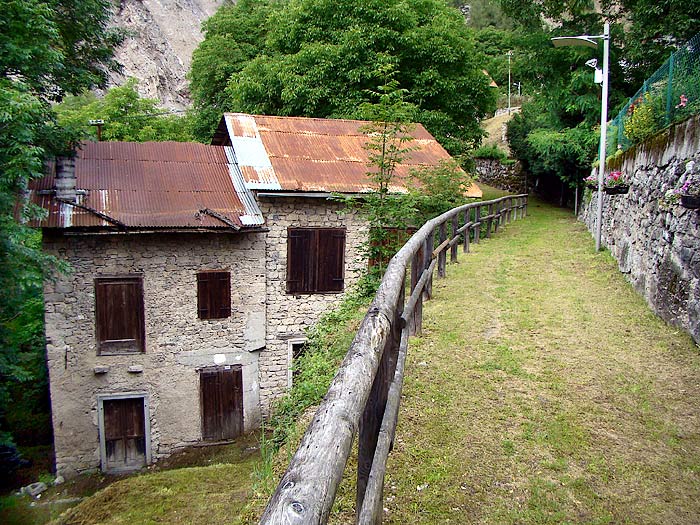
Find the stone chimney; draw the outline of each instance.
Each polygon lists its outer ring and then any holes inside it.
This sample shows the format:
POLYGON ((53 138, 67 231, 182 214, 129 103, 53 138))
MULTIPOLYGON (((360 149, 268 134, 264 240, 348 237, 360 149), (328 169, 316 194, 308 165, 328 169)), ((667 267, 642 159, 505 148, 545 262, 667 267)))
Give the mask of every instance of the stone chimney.
POLYGON ((75 164, 75 157, 57 156, 55 166, 55 184, 56 198, 76 203, 78 194, 76 185, 75 164))

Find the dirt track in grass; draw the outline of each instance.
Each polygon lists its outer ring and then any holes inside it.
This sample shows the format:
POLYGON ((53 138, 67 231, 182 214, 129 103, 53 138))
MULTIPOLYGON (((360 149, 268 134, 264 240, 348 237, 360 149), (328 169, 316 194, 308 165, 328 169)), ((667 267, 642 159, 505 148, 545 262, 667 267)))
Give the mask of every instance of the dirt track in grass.
POLYGON ((700 351, 690 338, 657 318, 626 281, 607 252, 595 254, 591 236, 569 212, 533 202, 527 219, 511 224, 448 268, 448 279, 434 281, 434 300, 426 304, 423 336, 412 340, 395 449, 391 455, 385 492, 386 523, 531 524, 552 523, 700 524, 700 351))

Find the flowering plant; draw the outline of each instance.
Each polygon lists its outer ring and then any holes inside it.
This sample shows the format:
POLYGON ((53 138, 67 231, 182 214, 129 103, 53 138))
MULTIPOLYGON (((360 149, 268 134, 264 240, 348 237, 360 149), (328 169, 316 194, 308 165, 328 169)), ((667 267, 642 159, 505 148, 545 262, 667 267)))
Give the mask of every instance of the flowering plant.
POLYGON ((678 195, 687 195, 700 196, 700 179, 691 177, 689 177, 680 188, 673 189, 678 195))
POLYGON ((605 177, 604 184, 605 187, 611 187, 618 186, 627 185, 628 183, 620 170, 611 172, 605 177))
POLYGON ((666 191, 663 201, 667 205, 677 204, 681 197, 682 196, 692 196, 696 197, 700 196, 700 176, 695 171, 695 162, 692 161, 687 163, 685 172, 681 177, 677 186, 666 191))
POLYGON ((593 186, 597 186, 597 176, 596 174, 592 174, 590 175, 584 179, 584 184, 593 186))

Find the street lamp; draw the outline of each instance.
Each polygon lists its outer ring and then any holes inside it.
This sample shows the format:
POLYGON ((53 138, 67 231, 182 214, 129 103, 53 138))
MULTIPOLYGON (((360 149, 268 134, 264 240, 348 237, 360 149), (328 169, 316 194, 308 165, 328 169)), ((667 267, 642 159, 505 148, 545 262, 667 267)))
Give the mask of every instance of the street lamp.
MULTIPOLYGON (((602 201, 604 170, 605 170, 606 148, 608 92, 610 28, 608 22, 605 22, 603 35, 587 35, 560 37, 556 37, 551 39, 555 47, 568 46, 582 46, 596 48, 598 47, 598 39, 603 41, 602 95, 600 145, 599 150, 598 193, 598 202, 596 230, 596 251, 600 251, 602 226, 602 201)), ((597 64, 592 67, 596 68, 596 80, 598 77, 597 68, 597 64)))
POLYGON ((507 51, 508 61, 508 114, 512 113, 511 112, 511 59, 513 54, 512 50, 507 51))

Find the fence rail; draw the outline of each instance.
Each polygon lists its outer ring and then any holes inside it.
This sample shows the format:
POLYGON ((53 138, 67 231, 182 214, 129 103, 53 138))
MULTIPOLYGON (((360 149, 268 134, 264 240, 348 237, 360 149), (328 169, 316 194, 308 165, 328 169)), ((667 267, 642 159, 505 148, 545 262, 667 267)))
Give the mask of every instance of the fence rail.
POLYGON ((453 209, 425 223, 405 244, 391 260, 373 301, 340 367, 267 507, 259 523, 267 525, 326 523, 356 435, 359 431, 358 454, 356 519, 361 524, 381 523, 384 478, 388 456, 393 444, 398 415, 409 336, 422 333, 422 302, 431 298, 433 272, 437 266, 439 276, 444 277, 448 248, 453 261, 457 259, 458 245, 462 241, 464 253, 469 251, 470 242, 478 243, 482 237, 489 237, 502 225, 527 215, 527 195, 521 194, 484 202, 470 203, 453 209), (406 278, 410 264, 410 295, 406 301, 406 278), (434 247, 436 231, 438 235, 438 246, 434 247), (446 234, 450 225, 451 235, 446 234))
POLYGON ((619 148, 625 150, 651 133, 700 112, 700 33, 687 42, 683 47, 671 54, 669 59, 653 74, 647 79, 639 90, 627 103, 613 120, 608 123, 606 154, 611 155, 619 148))

